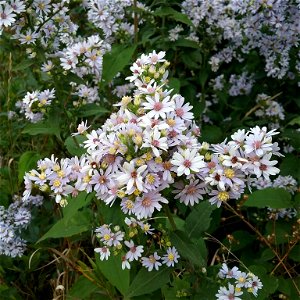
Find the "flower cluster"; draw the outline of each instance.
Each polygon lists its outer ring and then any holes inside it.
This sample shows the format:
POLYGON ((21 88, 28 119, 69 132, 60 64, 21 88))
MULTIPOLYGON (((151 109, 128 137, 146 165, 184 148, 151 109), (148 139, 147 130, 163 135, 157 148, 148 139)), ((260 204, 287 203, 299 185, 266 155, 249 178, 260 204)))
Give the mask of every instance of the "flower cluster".
POLYGON ((92 76, 92 80, 96 83, 101 79, 102 69, 103 54, 108 50, 110 50, 110 45, 102 41, 98 35, 93 35, 82 41, 69 44, 64 50, 59 52, 60 59, 61 65, 64 70, 69 71, 75 74, 81 78, 90 75, 92 76))
POLYGON ((182 12, 186 14, 192 21, 196 28, 202 24, 206 24, 206 34, 217 44, 224 46, 215 54, 211 58, 212 69, 216 71, 223 62, 231 62, 234 58, 240 61, 254 49, 262 56, 265 61, 265 70, 268 76, 274 77, 280 79, 287 75, 290 68, 290 57, 291 49, 298 47, 299 39, 299 28, 298 24, 299 8, 295 2, 286 0, 278 2, 273 0, 267 1, 222 1, 213 0, 209 1, 191 0, 185 0, 182 4, 182 12))
POLYGON ((260 118, 269 120, 271 123, 272 121, 271 126, 274 128, 279 128, 279 121, 284 120, 285 118, 284 110, 282 106, 279 102, 274 100, 269 96, 265 94, 258 94, 256 100, 257 104, 259 105, 259 109, 255 110, 255 115, 260 118))
POLYGON ((25 250, 26 241, 19 236, 22 230, 27 228, 31 220, 31 215, 30 206, 34 205, 38 206, 42 204, 43 198, 42 196, 30 196, 25 203, 21 201, 20 197, 15 196, 15 201, 8 206, 7 210, 4 206, 0 206, 0 255, 4 254, 8 256, 15 257, 22 256, 25 250))
POLYGON ((38 162, 39 171, 33 170, 25 175, 26 190, 25 195, 30 195, 32 188, 36 186, 44 191, 50 190, 60 204, 64 204, 65 198, 68 194, 76 195, 79 191, 96 192, 96 197, 111 206, 117 199, 122 211, 139 219, 150 218, 156 210, 161 210, 163 204, 169 204, 168 200, 164 195, 164 190, 172 186, 175 198, 187 205, 193 205, 203 198, 204 193, 210 195, 210 203, 220 206, 223 201, 238 199, 252 176, 268 178, 278 173, 279 169, 273 166, 278 162, 271 159, 272 155, 279 155, 277 144, 272 142, 272 136, 278 133, 273 130, 268 132, 266 128, 255 127, 247 131, 241 129, 231 136, 231 141, 212 146, 198 141, 199 129, 193 122, 192 108, 179 93, 173 95, 171 90, 165 89, 168 73, 166 69, 170 63, 164 59, 165 52, 154 53, 143 55, 131 66, 132 75, 127 78, 137 86, 133 96, 124 96, 118 106, 118 112, 112 114, 102 127, 87 134, 85 124, 79 128, 79 133, 85 133, 86 139, 83 143, 87 153, 79 158, 63 159, 59 162, 55 157, 38 162))
POLYGON ((131 267, 130 263, 134 261, 140 261, 141 263, 148 271, 157 270, 163 265, 170 267, 174 267, 180 257, 175 247, 171 247, 171 243, 163 237, 157 237, 151 225, 145 221, 139 221, 131 217, 124 220, 127 228, 127 232, 120 231, 120 226, 114 226, 112 230, 111 225, 105 224, 95 230, 96 235, 103 247, 95 248, 95 252, 100 253, 100 260, 107 260, 111 254, 111 250, 115 256, 122 252, 121 263, 122 269, 130 269, 131 267), (136 236, 141 237, 141 234, 147 236, 146 246, 137 244, 133 239, 136 236), (157 239, 159 238, 158 242, 160 247, 158 251, 152 252, 155 250, 154 237, 157 239), (147 253, 147 257, 142 255, 147 253), (128 250, 125 254, 124 250, 128 250))
POLYGON ((256 296, 258 295, 258 289, 262 289, 263 285, 260 280, 257 276, 250 272, 248 273, 240 271, 236 266, 232 268, 228 267, 227 263, 223 263, 218 275, 219 278, 226 280, 228 284, 228 288, 224 287, 220 287, 217 294, 216 293, 217 300, 241 300, 240 296, 247 292, 256 296))
POLYGON ((87 9, 87 13, 88 19, 96 28, 100 28, 107 39, 121 30, 125 32, 129 35, 133 35, 133 24, 130 24, 124 21, 125 13, 125 9, 133 4, 131 0, 113 0, 85 0, 84 3, 87 9))
POLYGON ((51 105, 52 101, 55 97, 55 89, 50 90, 49 89, 41 91, 28 92, 22 100, 16 103, 16 106, 20 108, 20 112, 25 114, 26 120, 27 118, 30 122, 35 123, 43 119, 44 114, 49 106, 51 105))
POLYGON ((254 83, 254 80, 252 79, 253 75, 252 76, 247 74, 247 72, 244 72, 240 75, 232 74, 229 79, 229 82, 231 86, 228 92, 230 96, 247 95, 251 92, 252 87, 254 83))

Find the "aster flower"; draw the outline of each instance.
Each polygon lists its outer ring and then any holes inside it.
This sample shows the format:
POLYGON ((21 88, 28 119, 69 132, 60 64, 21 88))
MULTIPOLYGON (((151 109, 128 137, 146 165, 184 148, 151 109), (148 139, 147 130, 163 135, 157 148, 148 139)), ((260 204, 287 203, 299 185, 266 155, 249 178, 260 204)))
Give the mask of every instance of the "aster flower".
POLYGON ((180 150, 180 152, 175 152, 173 155, 171 162, 174 166, 172 169, 176 172, 179 177, 184 174, 186 175, 190 175, 192 171, 193 172, 199 172, 201 168, 205 167, 205 163, 203 159, 204 157, 200 155, 196 149, 192 149, 192 150, 187 149, 185 150, 180 150))
POLYGON ((143 249, 144 247, 142 245, 136 246, 132 240, 128 241, 125 241, 124 243, 129 249, 129 250, 126 254, 126 259, 130 262, 134 260, 138 260, 141 256, 144 251, 143 249))
POLYGON ((110 252, 109 248, 104 246, 104 247, 99 248, 95 248, 94 250, 96 253, 100 253, 100 260, 108 260, 109 256, 110 256, 110 252))
POLYGON ((143 257, 141 258, 142 262, 142 265, 148 269, 148 271, 152 271, 154 267, 157 271, 162 264, 160 261, 159 261, 161 257, 156 253, 158 252, 154 252, 154 254, 149 256, 150 257, 143 257))
POLYGON ((217 300, 243 300, 237 296, 241 296, 244 293, 241 291, 235 290, 235 287, 231 284, 229 282, 228 286, 228 290, 226 287, 222 287, 219 289, 217 295, 216 293, 217 300))
POLYGON ((180 256, 177 251, 175 247, 169 247, 167 250, 167 254, 165 254, 162 258, 162 263, 166 264, 169 267, 174 267, 174 263, 177 263, 180 256))

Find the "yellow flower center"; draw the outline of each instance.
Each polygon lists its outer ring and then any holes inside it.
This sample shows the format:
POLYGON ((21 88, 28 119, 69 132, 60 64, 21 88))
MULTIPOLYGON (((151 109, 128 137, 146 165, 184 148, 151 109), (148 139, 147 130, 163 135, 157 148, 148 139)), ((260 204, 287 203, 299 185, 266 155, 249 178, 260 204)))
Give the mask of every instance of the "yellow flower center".
POLYGON ((226 202, 229 198, 229 193, 225 191, 220 191, 222 192, 219 192, 217 196, 220 201, 222 201, 226 202))
POLYGON ((227 178, 232 179, 235 175, 235 174, 234 170, 230 169, 226 169, 224 173, 227 178))
POLYGON ((154 184, 155 180, 155 176, 151 174, 148 174, 146 177, 147 182, 150 184, 154 184))
POLYGON ((62 184, 61 183, 59 179, 56 179, 55 181, 54 179, 53 186, 58 187, 62 184))

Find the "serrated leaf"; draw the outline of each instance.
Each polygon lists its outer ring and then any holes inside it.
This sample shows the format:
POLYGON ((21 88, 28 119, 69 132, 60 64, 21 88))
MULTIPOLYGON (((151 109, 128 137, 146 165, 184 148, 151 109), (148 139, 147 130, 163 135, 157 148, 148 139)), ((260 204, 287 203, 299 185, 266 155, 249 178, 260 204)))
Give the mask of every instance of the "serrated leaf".
POLYGON ((82 106, 78 112, 77 116, 78 115, 80 117, 85 117, 97 115, 100 116, 105 114, 109 112, 108 110, 98 105, 94 104, 87 104, 83 106, 82 106))
POLYGON ((130 280, 130 271, 127 269, 123 270, 121 267, 122 260, 121 259, 121 255, 116 255, 118 256, 111 255, 108 260, 100 260, 100 256, 96 252, 96 263, 97 267, 110 283, 115 287, 124 295, 128 292, 130 280))
POLYGON ((137 274, 129 288, 129 290, 126 296, 129 298, 136 296, 138 296, 148 294, 160 288, 166 284, 169 280, 169 276, 171 272, 170 268, 162 268, 157 271, 156 270, 150 272, 143 268, 137 274))
POLYGON ((65 143, 64 143, 69 153, 73 156, 77 156, 79 157, 85 153, 87 151, 82 147, 80 147, 80 146, 86 138, 82 136, 78 135, 79 136, 71 136, 66 139, 65 143))
POLYGON ((25 173, 31 170, 36 167, 36 165, 37 161, 41 158, 40 154, 34 151, 25 151, 21 156, 18 163, 18 179, 21 183, 25 174, 25 173))
POLYGON ((206 202, 202 202, 194 207, 192 211, 187 218, 186 222, 185 230, 189 238, 197 238, 201 237, 203 232, 209 228, 211 220, 210 216, 214 208, 209 202, 205 201, 206 202))
POLYGON ((108 83, 115 77, 117 73, 123 70, 123 69, 131 60, 136 48, 136 45, 130 46, 131 47, 126 47, 122 45, 116 45, 116 44, 112 46, 112 50, 110 52, 105 54, 103 58, 103 70, 102 79, 107 83, 108 83))
POLYGON ((177 230, 178 231, 171 232, 170 238, 171 238, 172 245, 177 249, 180 255, 181 256, 189 260, 194 264, 198 266, 204 266, 205 264, 205 260, 200 250, 187 236, 184 232, 177 230))
POLYGON ((74 217, 64 219, 64 218, 60 220, 51 227, 48 232, 41 237, 37 242, 38 243, 39 243, 44 240, 50 238, 57 238, 68 237, 85 232, 91 229, 91 221, 87 214, 83 212, 77 212, 72 216, 74 217))
POLYGON ((269 207, 277 209, 280 208, 286 208, 293 207, 292 203, 291 202, 291 194, 285 190, 281 188, 267 188, 265 189, 256 191, 251 194, 250 194, 248 199, 244 204, 244 206, 249 207, 255 207, 260 208, 269 207))

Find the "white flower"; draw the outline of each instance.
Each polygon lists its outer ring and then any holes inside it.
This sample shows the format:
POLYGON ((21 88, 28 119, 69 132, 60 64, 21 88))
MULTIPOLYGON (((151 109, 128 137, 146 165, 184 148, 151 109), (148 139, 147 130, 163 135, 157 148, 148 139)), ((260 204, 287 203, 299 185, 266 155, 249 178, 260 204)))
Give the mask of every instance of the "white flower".
POLYGON ((140 167, 136 169, 134 161, 129 162, 131 163, 125 162, 122 168, 122 172, 117 173, 115 177, 115 179, 118 183, 121 187, 122 186, 126 185, 127 189, 127 191, 129 194, 133 192, 136 188, 140 191, 144 191, 143 184, 143 177, 142 175, 147 168, 147 166, 146 165, 140 166, 140 167))
POLYGON ((161 132, 156 128, 153 129, 155 130, 145 130, 144 133, 144 142, 141 147, 144 148, 150 147, 156 157, 160 156, 160 152, 159 149, 161 149, 165 151, 167 151, 168 147, 167 142, 167 137, 161 137, 161 132))
POLYGON ((109 256, 110 256, 110 252, 109 248, 108 248, 104 246, 105 247, 100 248, 96 248, 93 250, 97 253, 100 253, 100 260, 108 260, 109 256))
POLYGON ((235 290, 235 287, 231 284, 229 284, 228 286, 228 290, 226 287, 220 287, 217 294, 216 293, 217 300, 243 300, 239 297, 236 297, 241 295, 244 293, 241 291, 235 290))
POLYGON ((174 166, 172 169, 176 172, 178 176, 180 176, 184 174, 186 175, 190 175, 192 170, 192 172, 199 172, 201 168, 205 167, 205 163, 203 159, 204 157, 200 155, 196 149, 188 149, 184 150, 180 150, 180 152, 175 152, 173 155, 171 162, 174 166))
POLYGON ((141 256, 144 251, 142 245, 136 246, 135 246, 133 241, 131 239, 129 243, 129 241, 126 241, 124 242, 126 246, 130 249, 126 254, 126 259, 130 262, 134 260, 138 260, 141 256))
POLYGON ((157 271, 162 264, 160 261, 159 261, 161 257, 156 253, 158 252, 154 252, 154 254, 149 256, 150 257, 142 257, 142 265, 148 269, 148 271, 152 271, 154 267, 157 271))
POLYGON ((154 97, 150 96, 146 96, 146 102, 142 103, 143 107, 144 105, 145 110, 151 110, 146 114, 150 118, 158 119, 159 117, 163 119, 167 118, 166 117, 166 113, 170 112, 174 110, 174 101, 170 101, 170 96, 165 97, 162 101, 160 99, 161 97, 159 93, 155 93, 154 97))
POLYGON ((169 247, 167 250, 167 254, 165 254, 162 258, 163 261, 161 261, 169 267, 174 267, 174 263, 176 263, 178 262, 178 258, 180 258, 180 256, 177 251, 175 247, 169 247))

